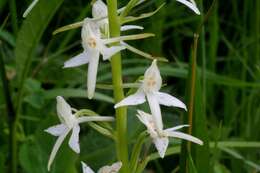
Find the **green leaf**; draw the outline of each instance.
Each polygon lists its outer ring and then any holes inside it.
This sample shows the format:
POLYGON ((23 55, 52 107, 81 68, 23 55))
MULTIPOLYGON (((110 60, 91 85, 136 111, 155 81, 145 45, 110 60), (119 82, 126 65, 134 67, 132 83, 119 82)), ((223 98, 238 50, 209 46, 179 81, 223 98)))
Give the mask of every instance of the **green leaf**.
POLYGON ((194 162, 190 153, 189 154, 188 158, 188 162, 189 172, 192 173, 198 173, 196 166, 195 167, 194 162))
POLYGON ((260 171, 260 165, 253 162, 249 160, 244 157, 239 153, 235 150, 230 148, 220 147, 219 147, 221 150, 227 153, 237 159, 241 160, 246 164, 251 167, 257 170, 258 171, 260 171))
POLYGON ((25 84, 24 86, 27 91, 31 93, 33 93, 41 90, 42 89, 41 87, 41 83, 38 81, 34 79, 30 78, 28 78, 27 80, 26 78, 25 84))
POLYGON ((1 30, 0 28, 0 38, 4 41, 11 45, 13 47, 15 47, 15 39, 13 35, 9 32, 5 30, 1 30))
POLYGON ((4 153, 1 153, 0 156, 0 172, 6 172, 5 167, 5 163, 4 165, 5 161, 5 158, 4 153))
MULTIPOLYGON (((88 98, 87 95, 87 91, 82 89, 72 89, 66 88, 68 89, 62 88, 58 89, 56 89, 45 91, 45 93, 44 94, 46 99, 53 99, 60 95, 60 96, 69 97, 75 97, 84 98, 88 98)), ((97 93, 97 91, 94 96, 94 99, 107 102, 108 103, 114 103, 114 101, 112 97, 105 95, 101 93, 97 93)))
POLYGON ((23 23, 21 28, 18 34, 16 46, 15 51, 17 71, 18 77, 18 81, 21 87, 23 86, 23 83, 29 71, 34 53, 37 46, 42 36, 50 21, 61 4, 62 4, 63 0, 52 0, 50 1, 39 1, 39 2, 33 9, 30 14, 25 20, 23 23))
POLYGON ((44 129, 51 125, 53 125, 54 119, 53 117, 50 117, 40 125, 33 136, 23 143, 20 149, 19 156, 20 163, 25 172, 30 173, 36 172, 39 173, 76 173, 75 162, 76 164, 77 156, 69 147, 68 144, 68 138, 70 134, 68 135, 66 140, 63 143, 57 154, 52 166, 50 172, 47 171, 47 165, 50 153, 55 142, 57 138, 46 133, 44 129))
POLYGON ((84 146, 81 151, 81 155, 80 160, 85 162, 89 164, 94 170, 96 170, 101 167, 112 163, 116 161, 116 157, 114 141, 110 139, 106 138, 104 138, 104 136, 99 134, 93 130, 90 130, 87 135, 83 136, 81 140, 81 146, 84 146))
POLYGON ((210 158, 209 153, 210 155, 209 144, 209 136, 207 126, 206 111, 205 113, 204 107, 202 103, 203 101, 202 94, 201 81, 200 83, 199 73, 197 72, 196 82, 195 95, 194 111, 193 120, 192 135, 200 139, 204 142, 203 146, 196 145, 192 145, 192 156, 196 165, 198 172, 211 172, 209 163, 210 158))
POLYGON ((43 91, 38 91, 36 92, 35 92, 31 94, 24 97, 24 101, 28 103, 33 107, 37 109, 39 109, 43 107, 44 105, 44 96, 43 91))
POLYGON ((136 16, 128 16, 124 18, 121 20, 121 24, 126 24, 124 23, 132 22, 142 19, 150 17, 157 13, 165 4, 164 2, 163 4, 158 7, 155 11, 147 13, 144 13, 139 16, 135 17, 136 16))
MULTIPOLYGON (((212 72, 207 70, 205 75, 206 75, 207 82, 208 81, 214 83, 212 84, 221 85, 235 87, 241 88, 248 87, 256 88, 260 88, 260 84, 258 83, 250 82, 237 79, 219 74, 212 72)), ((188 70, 185 68, 174 67, 171 65, 172 66, 167 65, 163 65, 159 67, 161 68, 160 69, 162 76, 176 77, 181 78, 187 78, 188 70)), ((138 76, 143 75, 144 72, 146 68, 145 66, 141 66, 135 67, 131 66, 131 68, 127 68, 123 69, 123 75, 126 76, 138 76)), ((102 81, 106 80, 111 79, 111 74, 109 73, 105 73, 103 74, 98 76, 98 80, 102 81)), ((198 71, 201 75, 201 68, 198 68, 198 71)), ((201 78, 200 74, 198 77, 201 78)))
POLYGON ((230 173, 230 172, 224 165, 217 162, 217 163, 214 164, 214 173, 230 173))

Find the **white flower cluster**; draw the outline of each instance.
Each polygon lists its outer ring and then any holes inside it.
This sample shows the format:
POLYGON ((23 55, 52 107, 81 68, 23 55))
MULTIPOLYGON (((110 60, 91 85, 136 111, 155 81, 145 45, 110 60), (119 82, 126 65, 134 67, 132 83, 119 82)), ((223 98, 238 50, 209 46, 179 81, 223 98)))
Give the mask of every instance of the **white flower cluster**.
POLYGON ((129 96, 124 99, 115 105, 115 108, 123 106, 132 105, 136 105, 144 103, 147 99, 151 112, 151 115, 139 110, 137 116, 142 123, 147 127, 147 130, 151 137, 158 151, 159 155, 163 158, 165 154, 169 142, 167 137, 174 137, 187 140, 202 145, 203 142, 196 138, 190 135, 175 131, 189 125, 183 125, 163 130, 163 124, 161 112, 160 105, 171 106, 182 108, 187 110, 185 104, 177 98, 170 95, 166 93, 160 92, 159 91, 161 87, 162 83, 162 79, 158 68, 155 59, 152 64, 146 71, 144 75, 144 79, 141 83, 140 87, 135 94, 129 96))
MULTIPOLYGON (((189 125, 180 125, 172 128, 164 129, 160 106, 161 105, 177 107, 187 110, 187 109, 184 103, 175 97, 160 91, 162 84, 162 79, 157 64, 157 60, 153 60, 152 65, 145 71, 144 78, 141 82, 140 86, 136 92, 122 100, 113 107, 116 109, 123 106, 143 104, 147 100, 151 111, 151 115, 140 110, 137 110, 137 116, 141 122, 145 125, 150 136, 161 158, 163 158, 167 149, 169 141, 168 137, 173 137, 183 139, 202 145, 202 141, 188 134, 177 131, 178 130, 189 125)), ((106 4, 101 0, 96 0, 92 5, 92 14, 93 18, 86 18, 83 22, 81 33, 83 52, 67 61, 64 64, 64 68, 75 67, 88 63, 87 93, 89 100, 93 98, 95 91, 99 60, 100 55, 102 55, 103 60, 108 60, 115 54, 126 48, 127 44, 123 41, 130 37, 124 36, 113 38, 109 38, 109 31, 108 10, 106 4), (116 46, 110 46, 111 43, 120 43, 116 46)), ((48 164, 48 170, 49 170, 59 148, 68 134, 72 131, 69 141, 69 146, 75 153, 80 153, 79 136, 80 128, 79 124, 84 122, 99 121, 113 121, 114 117, 94 116, 80 116, 77 110, 73 109, 61 96, 57 96, 57 113, 61 123, 45 130, 46 132, 58 137, 58 138, 51 152, 48 164)), ((98 173, 117 173, 123 164, 119 161, 109 166, 105 166, 99 169, 98 173)), ((179 2, 187 6, 197 14, 201 14, 198 9, 194 0, 176 0, 179 2)), ((134 25, 125 25, 121 27, 121 31, 124 31, 132 29, 143 29, 143 27, 134 25)), ((34 0, 25 12, 23 16, 26 17, 39 0, 34 0)), ((94 173, 94 171, 83 162, 82 163, 83 173, 94 173)), ((138 4, 142 3, 145 0, 140 0, 138 4)))

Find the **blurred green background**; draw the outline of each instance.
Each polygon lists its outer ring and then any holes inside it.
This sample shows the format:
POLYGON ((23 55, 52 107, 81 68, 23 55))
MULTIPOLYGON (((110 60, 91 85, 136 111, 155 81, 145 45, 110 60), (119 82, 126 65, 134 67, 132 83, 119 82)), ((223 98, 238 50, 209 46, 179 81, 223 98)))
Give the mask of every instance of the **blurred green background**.
MULTIPOLYGON (((41 0, 26 20, 22 18, 22 14, 31 1, 0 0, 0 56, 4 59, 6 74, 8 80, 11 100, 19 117, 16 133, 18 144, 18 172, 25 173, 46 173, 48 157, 56 139, 42 131, 50 126, 58 123, 55 98, 58 94, 64 96, 72 106, 79 109, 86 108, 94 110, 102 115, 114 115, 112 91, 98 88, 94 100, 87 100, 86 90, 87 66, 69 69, 62 69, 64 61, 81 52, 80 28, 52 36, 52 32, 62 26, 79 21, 91 15, 90 1, 41 0)), ((255 173, 260 171, 260 33, 260 0, 217 0, 208 19, 204 24, 200 35, 198 47, 198 55, 197 86, 195 96, 195 113, 193 134, 210 143, 201 148, 194 147, 192 156, 197 173, 255 173)), ((184 6, 174 0, 150 0, 132 10, 131 15, 136 15, 153 10, 166 1, 166 4, 157 14, 148 19, 137 21, 138 25, 144 26, 144 31, 155 33, 156 37, 143 40, 129 42, 129 44, 154 55, 166 57, 170 63, 158 63, 166 86, 162 89, 171 93, 187 103, 186 97, 189 86, 188 75, 194 32, 203 19, 203 15, 198 16, 184 6)), ((70 150, 66 142, 62 146, 53 165, 52 173, 64 173, 81 172, 80 161, 84 161, 96 169, 103 165, 111 163, 116 159, 114 142, 94 131, 87 125, 82 125, 80 138, 81 152, 79 156, 70 150)), ((4 95, 7 91, 0 82, 0 172, 7 172, 10 164, 9 141, 10 131, 9 124, 13 116, 7 109, 4 95)), ((155 154, 147 166, 147 172, 166 173, 179 172, 180 156, 187 157, 179 154, 180 146, 180 141, 173 139, 168 150, 168 156, 159 160, 155 154)), ((124 82, 135 82, 152 62, 128 51, 122 51, 124 82)), ((185 123, 187 115, 180 110, 163 106, 162 110, 166 127, 185 123)), ((135 119, 136 107, 129 107, 128 120, 130 148, 135 141, 138 134, 145 128, 135 119)), ((98 84, 111 84, 110 63, 102 61, 98 73, 98 84)), ((208 11, 213 1, 197 0, 198 7, 204 14, 208 11)), ((148 144, 145 146, 150 154, 156 150, 148 144)), ((121 0, 118 5, 124 6, 128 1, 121 0)), ((149 110, 145 104, 137 108, 149 110)), ((137 33, 140 31, 132 31, 124 34, 137 33)))

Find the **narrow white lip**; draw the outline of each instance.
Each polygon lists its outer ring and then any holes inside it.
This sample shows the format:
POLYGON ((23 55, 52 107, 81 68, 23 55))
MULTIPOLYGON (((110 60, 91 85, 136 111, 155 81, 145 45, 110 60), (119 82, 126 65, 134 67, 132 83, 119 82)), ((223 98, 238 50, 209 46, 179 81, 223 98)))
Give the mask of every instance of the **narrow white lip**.
POLYGON ((23 14, 23 18, 26 18, 28 15, 38 2, 40 0, 33 0, 33 1, 25 11, 23 14))
POLYGON ((189 0, 191 1, 187 0, 175 0, 185 5, 198 15, 200 15, 201 14, 194 0, 189 0))

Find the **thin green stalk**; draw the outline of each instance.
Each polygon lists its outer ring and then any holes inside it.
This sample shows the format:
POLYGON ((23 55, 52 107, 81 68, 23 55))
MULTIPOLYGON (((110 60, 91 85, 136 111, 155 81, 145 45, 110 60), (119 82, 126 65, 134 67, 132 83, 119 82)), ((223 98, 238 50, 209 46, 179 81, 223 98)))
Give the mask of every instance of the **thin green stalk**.
MULTIPOLYGON (((194 102, 195 92, 196 82, 195 84, 196 79, 196 75, 197 59, 197 48, 198 44, 199 34, 195 33, 194 36, 194 40, 192 52, 192 58, 191 75, 190 90, 190 94, 189 98, 190 98, 188 106, 188 124, 190 125, 188 129, 188 134, 192 135, 191 134, 192 132, 193 116, 194 102)), ((188 142, 188 151, 190 151, 191 143, 192 142, 188 142)))
MULTIPOLYGON (((128 155, 127 134, 127 108, 125 107, 121 107, 116 109, 116 119, 117 139, 117 143, 116 147, 118 158, 118 160, 122 161, 123 165, 121 169, 121 173, 125 173, 129 172, 128 169, 128 155)), ((123 87, 122 83, 122 70, 121 55, 122 54, 118 53, 113 56, 111 60, 112 72, 112 79, 114 91, 114 96, 115 102, 117 102, 121 101, 124 97, 123 87)), ((120 36, 120 23, 119 18, 117 15, 117 0, 107 0, 108 8, 109 29, 110 33, 110 37, 116 37, 120 36)))
MULTIPOLYGON (((5 65, 4 64, 2 49, 1 48, 0 61, 0 69, 3 87, 3 95, 5 96, 6 108, 8 116, 9 134, 9 151, 10 157, 9 155, 10 161, 9 160, 10 166, 10 172, 12 173, 16 173, 17 171, 17 147, 16 142, 17 144, 16 135, 16 126, 15 119, 16 116, 11 97, 8 81, 6 77, 5 65)), ((1 47, 1 41, 0 43, 0 49, 1 47)))
POLYGON ((18 31, 18 27, 17 16, 16 5, 16 1, 14 0, 10 0, 9 2, 9 6, 11 14, 11 18, 13 31, 15 34, 16 35, 18 31))
POLYGON ((259 39, 260 33, 260 9, 259 11, 260 7, 260 1, 258 1, 260 0, 256 1, 256 15, 255 20, 256 18, 255 25, 255 31, 256 47, 255 54, 256 52, 255 57, 256 55, 256 60, 259 60, 260 58, 260 43, 259 39))
MULTIPOLYGON (((201 29, 200 38, 201 36, 200 43, 201 56, 202 68, 202 72, 201 76, 202 82, 202 99, 202 105, 204 111, 207 100, 206 101, 207 96, 206 75, 206 63, 207 65, 206 52, 205 33, 205 29, 204 25, 202 25, 201 29)), ((203 7, 203 0, 200 0, 200 3, 201 14, 200 16, 202 22, 204 18, 203 7)))
POLYGON ((132 171, 135 171, 137 169, 139 158, 141 152, 142 146, 145 140, 147 134, 146 131, 142 133, 138 136, 138 139, 137 139, 135 144, 132 150, 131 159, 131 160, 130 163, 131 161, 130 167, 132 171))

